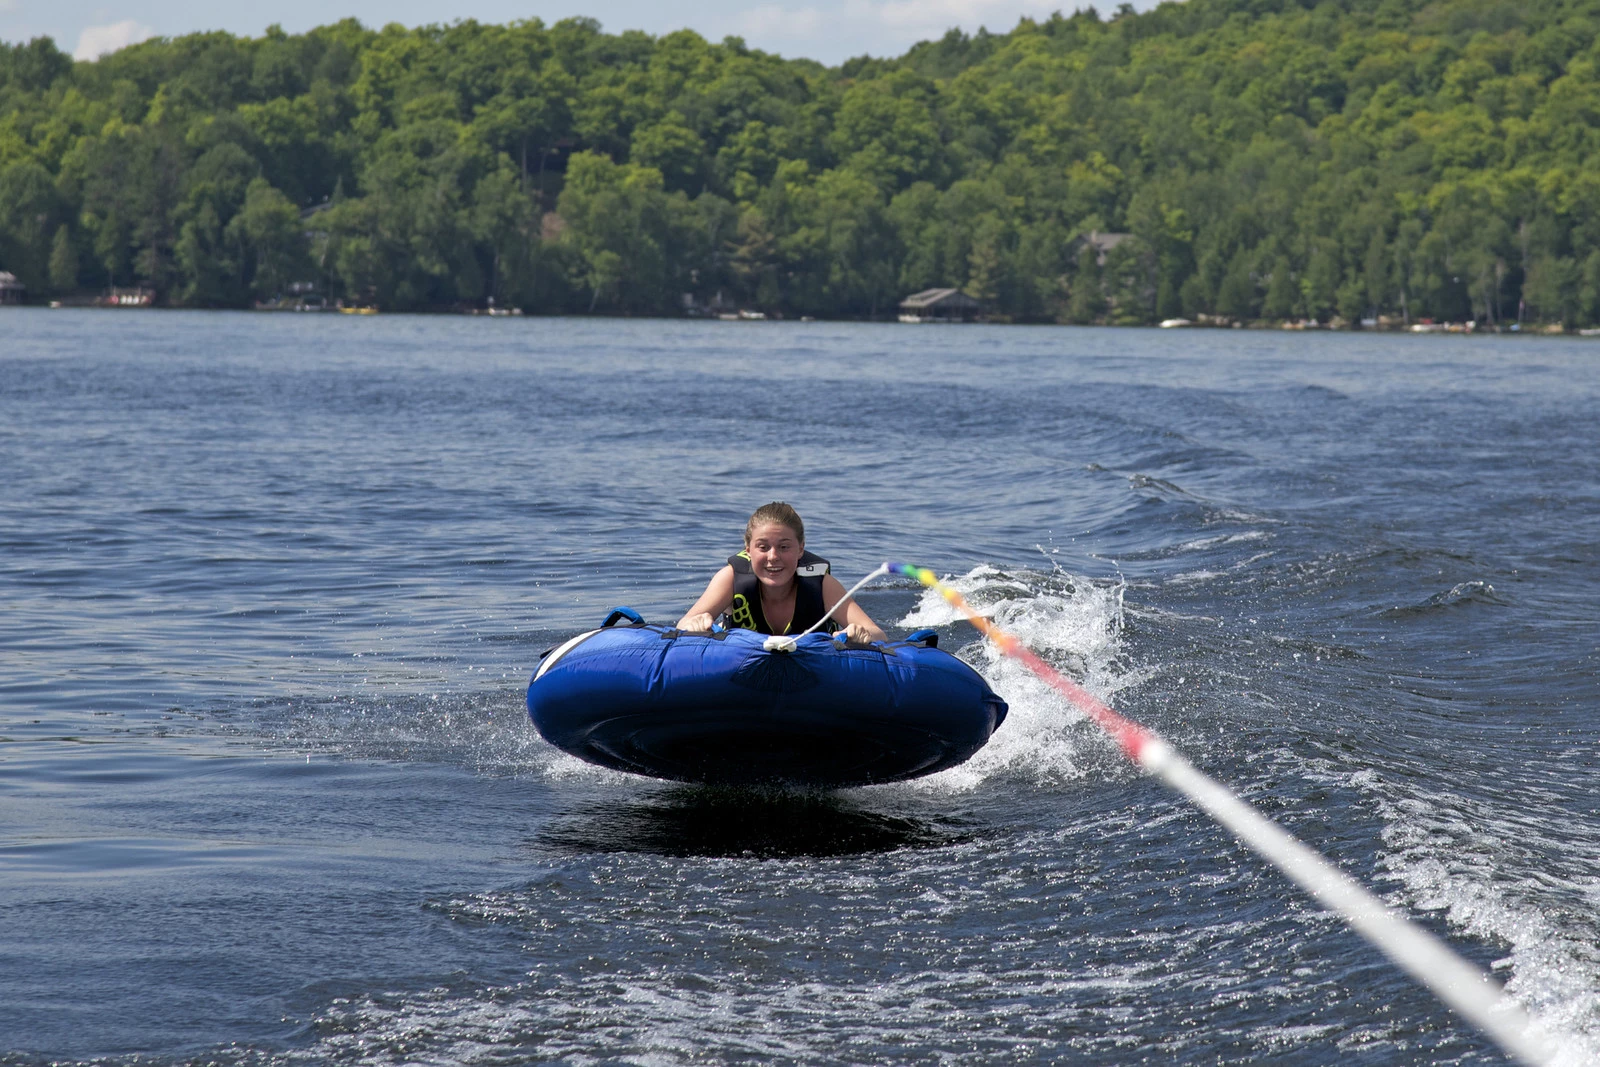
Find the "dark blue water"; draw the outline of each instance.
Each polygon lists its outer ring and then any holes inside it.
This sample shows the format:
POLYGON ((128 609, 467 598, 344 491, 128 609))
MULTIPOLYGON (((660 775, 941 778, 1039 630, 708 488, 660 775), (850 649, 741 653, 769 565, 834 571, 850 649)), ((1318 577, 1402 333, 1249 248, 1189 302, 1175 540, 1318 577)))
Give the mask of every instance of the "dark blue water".
POLYGON ((8 1064, 1005 1063, 1499 1063, 1499 1053, 1184 802, 1131 770, 1081 715, 983 646, 936 598, 890 582, 863 595, 892 634, 934 624, 1012 703, 1011 719, 971 764, 920 782, 819 796, 701 791, 598 771, 546 747, 526 722, 522 689, 540 653, 622 603, 670 620, 695 598, 759 502, 788 499, 847 583, 888 557, 934 567, 1006 626, 1497 976, 1563 1040, 1570 1063, 1600 1060, 1600 423, 1600 346, 1563 340, 1025 328, 522 320, 9 310, 0 315, 0 1061, 8 1064))

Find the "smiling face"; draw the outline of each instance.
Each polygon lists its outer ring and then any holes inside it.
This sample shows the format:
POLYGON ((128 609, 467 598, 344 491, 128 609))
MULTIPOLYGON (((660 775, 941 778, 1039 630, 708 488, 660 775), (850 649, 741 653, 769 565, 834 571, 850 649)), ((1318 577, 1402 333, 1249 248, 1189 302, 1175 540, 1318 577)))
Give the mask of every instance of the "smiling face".
POLYGON ((746 547, 752 570, 763 585, 775 590, 785 588, 792 581, 803 550, 803 543, 793 529, 781 523, 771 522, 760 524, 750 531, 746 547))

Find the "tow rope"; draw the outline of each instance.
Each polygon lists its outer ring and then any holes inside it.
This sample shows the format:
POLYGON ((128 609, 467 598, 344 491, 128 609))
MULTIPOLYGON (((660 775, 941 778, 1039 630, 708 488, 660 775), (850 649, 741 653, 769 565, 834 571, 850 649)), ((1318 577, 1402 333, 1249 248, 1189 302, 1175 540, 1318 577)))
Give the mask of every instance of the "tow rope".
POLYGON ((1201 772, 1157 734, 1122 716, 1044 661, 1017 639, 974 610, 960 593, 939 581, 929 569, 888 561, 868 578, 885 572, 911 577, 942 596, 1004 654, 1017 659, 1087 715, 1117 743, 1129 760, 1185 797, 1304 890, 1436 996, 1494 1041, 1506 1054, 1532 1067, 1553 1064, 1554 1054, 1545 1035, 1491 977, 1447 946, 1442 940, 1389 907, 1315 851, 1257 811, 1226 786, 1201 772))

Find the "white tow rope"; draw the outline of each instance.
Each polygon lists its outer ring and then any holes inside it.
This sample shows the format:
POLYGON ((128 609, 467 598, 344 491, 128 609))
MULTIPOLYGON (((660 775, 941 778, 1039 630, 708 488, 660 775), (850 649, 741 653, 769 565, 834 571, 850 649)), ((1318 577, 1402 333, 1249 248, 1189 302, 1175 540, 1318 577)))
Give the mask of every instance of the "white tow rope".
POLYGON ((771 652, 792 652, 796 650, 798 639, 808 635, 825 625, 841 607, 848 603, 861 588, 877 578, 889 574, 889 564, 885 563, 867 575, 847 591, 828 611, 819 621, 798 635, 776 635, 767 637, 763 644, 764 650, 771 652))
POLYGON ((1315 851, 1258 812, 1226 786, 1204 774, 1155 733, 1122 716, 1049 665, 1019 641, 973 609, 959 593, 940 582, 930 570, 888 561, 849 592, 884 573, 908 576, 939 593, 1005 654, 1021 660, 1030 670, 1080 708, 1116 742, 1132 762, 1195 804, 1255 853, 1265 859, 1447 1005, 1492 1039, 1507 1055, 1531 1067, 1546 1067, 1556 1062, 1549 1038, 1491 977, 1451 949, 1444 941, 1395 911, 1315 851))
POLYGON ((1553 1064, 1553 1050, 1525 1012, 1492 978, 1448 947, 1442 940, 1389 907, 1315 851, 1264 816, 1227 787, 1200 771, 1154 734, 1142 747, 1137 765, 1181 794, 1302 888, 1321 905, 1340 916, 1357 933, 1495 1042, 1508 1055, 1532 1067, 1553 1064))

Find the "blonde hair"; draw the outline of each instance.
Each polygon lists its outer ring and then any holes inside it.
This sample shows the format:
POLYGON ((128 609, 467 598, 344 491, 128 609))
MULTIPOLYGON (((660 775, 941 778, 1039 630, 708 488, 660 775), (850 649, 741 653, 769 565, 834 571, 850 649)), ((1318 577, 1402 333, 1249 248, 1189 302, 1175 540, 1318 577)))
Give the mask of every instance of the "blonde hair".
POLYGON ((747 548, 757 527, 770 523, 777 523, 790 528, 802 546, 805 542, 803 523, 800 516, 792 506, 783 502, 772 502, 758 508, 751 516, 747 524, 744 536, 744 541, 747 548))

